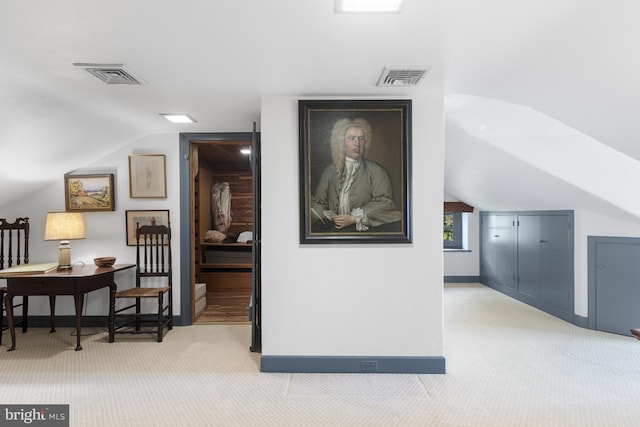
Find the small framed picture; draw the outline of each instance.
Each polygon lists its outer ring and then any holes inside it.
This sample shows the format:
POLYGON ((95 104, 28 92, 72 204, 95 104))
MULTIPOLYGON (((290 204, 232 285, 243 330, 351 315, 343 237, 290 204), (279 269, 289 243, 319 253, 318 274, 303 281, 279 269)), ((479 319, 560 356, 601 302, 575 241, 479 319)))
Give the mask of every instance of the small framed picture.
POLYGON ((150 225, 163 225, 170 226, 169 217, 169 210, 126 210, 126 237, 128 246, 136 246, 136 230, 137 226, 150 225))
POLYGON ((114 174, 95 174, 73 175, 69 174, 64 176, 65 182, 65 203, 66 211, 70 212, 75 211, 80 212, 103 211, 115 211, 114 184, 114 174))
POLYGON ((130 188, 130 198, 166 198, 166 156, 163 154, 153 154, 151 155, 129 155, 129 162, 130 188))

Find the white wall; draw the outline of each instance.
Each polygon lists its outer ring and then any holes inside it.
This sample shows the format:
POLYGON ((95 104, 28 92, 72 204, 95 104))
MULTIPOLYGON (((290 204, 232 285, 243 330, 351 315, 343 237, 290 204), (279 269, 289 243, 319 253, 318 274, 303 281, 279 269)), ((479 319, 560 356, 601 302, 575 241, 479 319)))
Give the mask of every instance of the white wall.
MULTIPOLYGON (((115 212, 84 212, 87 231, 87 239, 71 241, 72 251, 72 263, 81 262, 93 265, 93 258, 101 256, 117 256, 117 263, 135 263, 134 247, 126 246, 125 233, 125 210, 170 210, 170 218, 172 225, 172 250, 174 254, 174 284, 179 284, 179 226, 180 221, 179 202, 179 134, 148 135, 120 148, 93 162, 75 170, 78 173, 115 173, 115 212), (129 179, 128 158, 129 154, 165 154, 167 158, 167 199, 130 199, 129 194, 129 179)), ((65 211, 64 186, 64 177, 60 176, 59 180, 24 198, 0 209, 0 216, 12 221, 15 217, 30 216, 30 262, 57 261, 57 249, 59 242, 51 241, 44 241, 44 222, 47 211, 65 211)), ((105 288, 88 294, 85 301, 85 315, 108 315, 108 289, 105 288)), ((49 315, 48 297, 29 297, 29 315, 49 315)), ((56 315, 70 315, 75 313, 73 297, 58 297, 56 303, 56 315)), ((180 314, 180 293, 179 286, 174 286, 174 315, 180 314)), ((133 271, 117 273, 116 282, 133 281, 133 271)))
POLYGON ((468 246, 466 251, 444 250, 444 276, 479 276, 479 211, 475 208, 473 213, 467 213, 468 235, 468 246))
POLYGON ((299 190, 297 97, 268 97, 263 99, 261 126, 262 154, 262 303, 263 355, 400 356, 443 356, 442 262, 443 114, 442 94, 435 91, 413 98, 413 191, 413 244, 361 245, 300 245, 299 240, 299 190))

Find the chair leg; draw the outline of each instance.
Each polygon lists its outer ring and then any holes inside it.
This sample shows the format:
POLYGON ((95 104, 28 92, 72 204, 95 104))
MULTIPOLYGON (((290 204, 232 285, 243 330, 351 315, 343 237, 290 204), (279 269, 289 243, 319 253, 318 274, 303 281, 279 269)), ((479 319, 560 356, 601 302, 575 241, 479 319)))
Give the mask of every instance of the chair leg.
POLYGON ((136 330, 137 331, 139 332, 141 328, 141 324, 140 317, 141 311, 140 307, 141 305, 140 298, 136 298, 136 318, 135 322, 136 330))
POLYGON ((108 319, 108 329, 109 333, 108 342, 112 344, 115 340, 115 301, 116 285, 115 283, 110 286, 109 314, 108 319))
POLYGON ((4 318, 4 290, 3 290, 1 291, 0 292, 0 346, 2 343, 2 334, 4 318))
POLYGON ((168 293, 168 304, 169 302, 168 313, 169 319, 168 326, 168 330, 172 330, 173 326, 173 312, 172 295, 172 291, 171 289, 168 293))
POLYGON ((157 332, 157 340, 158 342, 162 342, 163 336, 163 326, 162 322, 163 318, 163 295, 164 295, 161 291, 158 296, 158 316, 157 323, 158 321, 157 327, 158 331, 157 332))
POLYGON ((28 324, 28 297, 23 295, 22 300, 22 332, 25 333, 27 332, 28 324))

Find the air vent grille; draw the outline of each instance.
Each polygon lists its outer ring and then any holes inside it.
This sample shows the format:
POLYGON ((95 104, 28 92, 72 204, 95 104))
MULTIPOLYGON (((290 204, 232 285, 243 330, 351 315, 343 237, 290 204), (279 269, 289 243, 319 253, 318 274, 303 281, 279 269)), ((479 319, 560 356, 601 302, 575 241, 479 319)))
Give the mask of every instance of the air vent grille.
POLYGON ((427 73, 429 69, 423 68, 384 68, 376 86, 381 87, 396 87, 417 86, 427 73))
POLYGON ((74 66, 83 68, 91 74, 106 84, 113 85, 119 85, 123 84, 130 85, 139 85, 146 84, 144 81, 134 75, 134 73, 127 69, 121 64, 98 64, 78 63, 74 63, 74 66))

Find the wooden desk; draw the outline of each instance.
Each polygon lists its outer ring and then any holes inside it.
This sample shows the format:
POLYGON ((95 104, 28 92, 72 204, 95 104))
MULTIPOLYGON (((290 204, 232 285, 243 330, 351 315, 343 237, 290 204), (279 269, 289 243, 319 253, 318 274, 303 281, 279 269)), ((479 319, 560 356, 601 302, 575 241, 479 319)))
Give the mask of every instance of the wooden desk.
MULTIPOLYGON (((76 266, 67 270, 58 270, 46 273, 34 274, 13 274, 3 273, 0 269, 0 279, 7 279, 7 289, 5 295, 5 306, 12 343, 8 351, 15 351, 15 329, 13 311, 13 296, 36 296, 45 295, 50 297, 52 330, 54 332, 55 299, 56 295, 73 295, 75 300, 77 343, 76 351, 82 350, 80 343, 82 318, 83 298, 84 294, 105 287, 110 287, 110 301, 116 293, 116 285, 114 279, 114 272, 135 268, 135 264, 117 264, 112 267, 100 268, 92 265, 76 266)), ((109 321, 113 318, 110 312, 109 321)), ((113 307, 109 304, 111 312, 113 307)))

